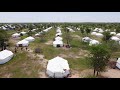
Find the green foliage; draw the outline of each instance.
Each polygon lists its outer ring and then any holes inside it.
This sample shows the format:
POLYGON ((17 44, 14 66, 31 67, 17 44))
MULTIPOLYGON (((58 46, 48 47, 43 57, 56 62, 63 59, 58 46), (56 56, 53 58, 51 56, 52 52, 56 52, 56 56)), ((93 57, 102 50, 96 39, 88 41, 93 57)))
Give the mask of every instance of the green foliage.
POLYGON ((108 46, 107 45, 99 44, 101 45, 93 46, 88 50, 90 50, 90 54, 91 54, 90 58, 92 61, 91 65, 92 65, 95 71, 99 72, 104 71, 107 64, 109 60, 110 56, 110 54, 111 54, 108 46))
POLYGON ((104 38, 103 36, 102 40, 107 42, 109 39, 110 41, 110 39, 112 35, 110 35, 110 32, 103 32, 104 38))

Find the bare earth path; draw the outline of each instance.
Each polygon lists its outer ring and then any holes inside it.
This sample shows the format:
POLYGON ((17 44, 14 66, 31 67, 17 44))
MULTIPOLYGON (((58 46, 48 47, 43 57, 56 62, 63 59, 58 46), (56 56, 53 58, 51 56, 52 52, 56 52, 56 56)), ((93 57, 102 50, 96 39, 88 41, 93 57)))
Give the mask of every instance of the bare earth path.
POLYGON ((109 69, 105 72, 102 72, 101 75, 105 77, 112 78, 120 78, 120 70, 116 69, 109 69))

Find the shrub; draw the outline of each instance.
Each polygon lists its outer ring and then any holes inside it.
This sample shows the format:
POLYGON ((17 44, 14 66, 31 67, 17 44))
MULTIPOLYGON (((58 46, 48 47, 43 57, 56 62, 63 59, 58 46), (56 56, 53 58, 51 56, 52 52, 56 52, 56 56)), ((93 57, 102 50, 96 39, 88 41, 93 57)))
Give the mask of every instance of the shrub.
POLYGON ((41 49, 39 48, 35 48, 35 53, 41 53, 41 49))

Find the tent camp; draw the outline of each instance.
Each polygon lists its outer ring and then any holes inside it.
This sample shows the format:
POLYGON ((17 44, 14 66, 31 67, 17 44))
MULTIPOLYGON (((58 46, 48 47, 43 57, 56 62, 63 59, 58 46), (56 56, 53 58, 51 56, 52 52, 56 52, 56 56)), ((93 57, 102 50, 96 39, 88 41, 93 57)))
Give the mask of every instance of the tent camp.
POLYGON ((89 37, 86 37, 82 38, 82 41, 85 42, 89 42, 93 39, 90 39, 89 37))
POLYGON ((18 33, 16 33, 11 36, 14 38, 16 38, 20 36, 20 34, 18 33))
POLYGON ((120 70, 120 58, 118 58, 116 65, 120 70))
POLYGON ((20 46, 20 45, 24 46, 24 47, 29 45, 29 41, 23 40, 19 41, 16 45, 16 46, 20 46))
POLYGON ((58 56, 48 61, 46 73, 49 77, 54 78, 62 78, 66 77, 70 74, 70 70, 69 66, 68 61, 58 56))
POLYGON ((9 59, 10 61, 13 56, 13 53, 11 51, 7 50, 4 50, 0 52, 0 64, 3 64, 9 61, 9 59))
POLYGON ((62 47, 63 45, 63 41, 58 40, 54 40, 56 41, 53 41, 53 46, 56 47, 62 47))
POLYGON ((31 42, 35 40, 35 38, 34 38, 30 36, 24 39, 25 40, 31 42))
POLYGON ((91 40, 89 43, 89 46, 100 44, 99 41, 95 40, 91 40))
POLYGON ((62 41, 63 39, 63 38, 58 36, 58 37, 55 38, 55 40, 59 40, 62 41))

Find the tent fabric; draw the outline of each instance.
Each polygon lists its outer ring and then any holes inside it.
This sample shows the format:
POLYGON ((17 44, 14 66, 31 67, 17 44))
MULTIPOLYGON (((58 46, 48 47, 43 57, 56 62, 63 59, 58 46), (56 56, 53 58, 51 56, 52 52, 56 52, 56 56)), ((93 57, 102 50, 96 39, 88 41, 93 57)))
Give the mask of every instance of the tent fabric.
POLYGON ((104 37, 102 36, 104 35, 100 33, 96 33, 96 36, 100 38, 104 37))
POLYGON ((116 65, 120 70, 120 58, 118 58, 116 65))
POLYGON ((110 32, 110 35, 116 35, 116 32, 110 32))
POLYGON ((18 33, 16 33, 11 36, 13 37, 16 38, 14 37, 19 37, 21 35, 18 33))
POLYGON ((61 33, 56 33, 56 36, 59 36, 57 35, 61 36, 63 34, 61 33))
POLYGON ((31 42, 35 40, 35 38, 34 38, 30 36, 24 39, 25 40, 31 42))
POLYGON ((89 46, 100 44, 99 41, 95 40, 91 40, 89 43, 89 46))
POLYGON ((91 35, 96 35, 96 32, 91 32, 91 35))
POLYGON ((9 59, 10 61, 13 56, 13 53, 11 51, 7 50, 4 50, 0 52, 0 64, 3 64, 9 61, 9 59))
POLYGON ((93 39, 90 39, 89 37, 86 37, 82 38, 82 41, 85 42, 89 42, 93 39))
POLYGON ((55 40, 59 40, 62 41, 63 39, 63 38, 58 36, 58 37, 55 38, 55 40))
POLYGON ((56 45, 60 45, 62 48, 63 44, 63 41, 58 40, 54 40, 56 41, 53 41, 53 46, 56 47, 58 46, 56 45))
POLYGON ((20 41, 15 45, 18 46, 21 44, 23 45, 21 46, 28 46, 29 45, 29 41, 23 40, 20 41))
POLYGON ((48 61, 47 68, 46 72, 49 77, 56 78, 63 78, 67 76, 67 75, 71 73, 69 71, 70 69, 68 63, 68 61, 58 56, 48 61))
POLYGON ((52 27, 50 27, 48 28, 42 31, 47 32, 52 28, 52 27))
POLYGON ((114 36, 113 37, 112 35, 111 40, 118 41, 120 41, 120 39, 118 37, 114 36))
POLYGON ((120 33, 117 33, 116 36, 119 37, 120 37, 120 33))
POLYGON ((68 27, 66 28, 69 29, 70 32, 76 32, 74 30, 68 27))
POLYGON ((21 32, 23 35, 27 33, 28 32, 21 32))

